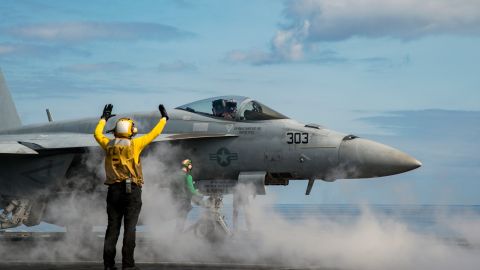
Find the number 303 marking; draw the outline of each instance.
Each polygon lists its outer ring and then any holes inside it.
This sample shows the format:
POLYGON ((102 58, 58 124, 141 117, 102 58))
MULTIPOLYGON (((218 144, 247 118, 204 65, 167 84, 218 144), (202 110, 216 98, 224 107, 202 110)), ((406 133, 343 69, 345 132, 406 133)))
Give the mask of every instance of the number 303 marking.
POLYGON ((309 140, 308 137, 309 139, 308 133, 298 133, 288 132, 287 135, 287 143, 290 144, 308 144, 309 140))

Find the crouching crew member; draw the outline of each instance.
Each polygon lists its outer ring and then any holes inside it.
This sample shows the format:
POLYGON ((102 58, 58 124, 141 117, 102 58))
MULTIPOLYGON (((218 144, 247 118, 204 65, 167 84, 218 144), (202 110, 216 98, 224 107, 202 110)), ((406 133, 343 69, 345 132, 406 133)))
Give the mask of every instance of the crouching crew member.
POLYGON ((136 233, 136 227, 142 204, 141 193, 141 188, 143 184, 142 170, 140 156, 142 150, 158 136, 162 131, 168 119, 167 113, 163 105, 158 106, 162 117, 156 126, 146 135, 133 139, 137 132, 134 122, 128 118, 122 118, 118 120, 113 131, 115 139, 111 140, 104 135, 103 131, 107 121, 113 116, 112 113, 113 105, 107 104, 104 109, 101 118, 96 127, 94 135, 95 139, 106 152, 105 164, 106 178, 105 184, 108 186, 107 203, 108 224, 105 236, 103 257, 105 269, 116 269, 115 265, 116 245, 119 236, 122 220, 124 221, 124 235, 122 251, 122 269, 135 269, 134 253, 136 233))

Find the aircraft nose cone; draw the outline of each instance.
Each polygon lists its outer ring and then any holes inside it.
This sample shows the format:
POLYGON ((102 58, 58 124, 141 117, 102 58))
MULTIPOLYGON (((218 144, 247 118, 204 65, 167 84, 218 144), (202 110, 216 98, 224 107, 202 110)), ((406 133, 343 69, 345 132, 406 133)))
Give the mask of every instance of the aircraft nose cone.
POLYGON ((412 157, 407 154, 389 146, 372 141, 360 138, 346 139, 340 144, 339 155, 340 167, 346 175, 346 178, 366 178, 393 175, 409 171, 417 168, 421 166, 421 162, 412 157))

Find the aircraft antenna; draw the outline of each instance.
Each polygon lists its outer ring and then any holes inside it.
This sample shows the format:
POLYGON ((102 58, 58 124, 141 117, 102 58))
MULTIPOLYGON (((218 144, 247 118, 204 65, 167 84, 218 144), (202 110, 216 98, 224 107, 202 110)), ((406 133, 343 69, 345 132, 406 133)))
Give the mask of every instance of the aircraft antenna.
POLYGON ((50 112, 48 108, 46 109, 47 117, 49 122, 53 122, 53 119, 50 112))
POLYGON ((305 195, 310 195, 313 185, 315 181, 315 180, 316 179, 312 178, 308 180, 308 183, 305 195))

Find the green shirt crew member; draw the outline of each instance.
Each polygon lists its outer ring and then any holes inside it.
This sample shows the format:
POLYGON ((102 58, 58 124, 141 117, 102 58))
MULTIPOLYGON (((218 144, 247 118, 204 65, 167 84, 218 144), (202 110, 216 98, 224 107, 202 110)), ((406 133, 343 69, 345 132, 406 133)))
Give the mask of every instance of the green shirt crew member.
POLYGON ((186 218, 192 207, 191 203, 192 201, 197 204, 201 204, 203 195, 195 188, 195 183, 191 174, 191 171, 193 167, 191 159, 187 159, 182 162, 182 172, 178 177, 176 181, 173 181, 171 190, 172 192, 172 196, 177 212, 177 217, 176 232, 183 232, 186 218))

